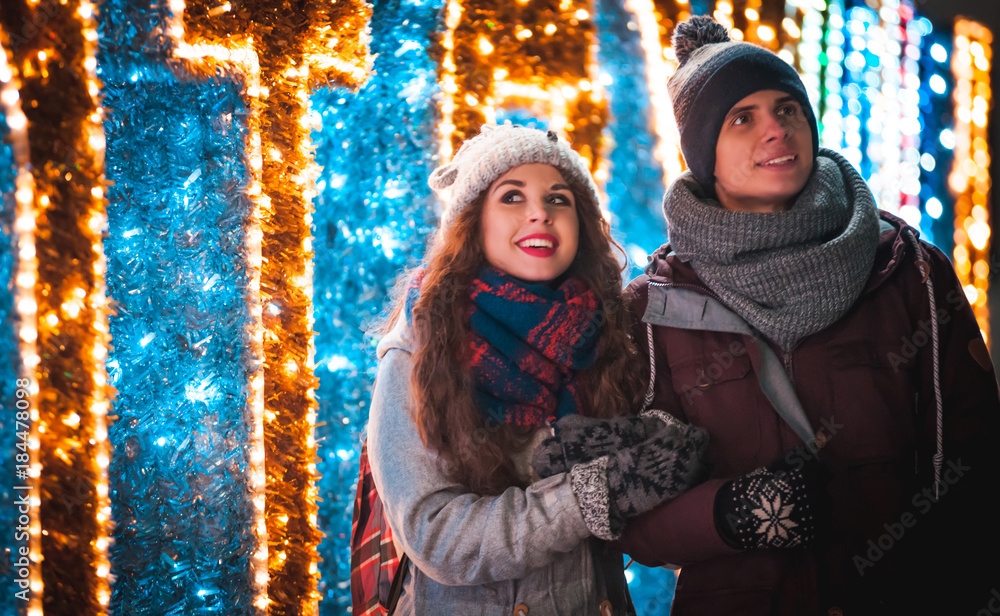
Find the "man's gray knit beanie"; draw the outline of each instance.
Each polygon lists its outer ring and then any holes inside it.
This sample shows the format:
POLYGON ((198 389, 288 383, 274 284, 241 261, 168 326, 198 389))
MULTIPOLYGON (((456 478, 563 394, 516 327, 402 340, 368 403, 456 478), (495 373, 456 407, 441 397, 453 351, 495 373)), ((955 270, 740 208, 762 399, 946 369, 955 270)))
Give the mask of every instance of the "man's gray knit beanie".
POLYGON ((709 192, 714 192, 717 141, 726 116, 735 104, 747 96, 762 90, 778 90, 791 95, 800 105, 811 130, 814 160, 818 152, 818 133, 816 119, 801 78, 789 64, 767 49, 750 43, 732 41, 724 27, 709 16, 696 16, 678 24, 672 38, 672 44, 679 62, 678 70, 667 83, 680 136, 681 149, 687 164, 698 183, 709 192))
POLYGON ((486 125, 482 126, 481 133, 465 141, 451 162, 438 168, 431 174, 428 183, 434 191, 440 193, 450 188, 441 221, 442 230, 453 223, 461 212, 498 178, 517 166, 535 163, 549 164, 559 170, 577 197, 590 199, 596 207, 599 202, 598 191, 584 158, 572 149, 569 144, 554 133, 516 125, 486 125))

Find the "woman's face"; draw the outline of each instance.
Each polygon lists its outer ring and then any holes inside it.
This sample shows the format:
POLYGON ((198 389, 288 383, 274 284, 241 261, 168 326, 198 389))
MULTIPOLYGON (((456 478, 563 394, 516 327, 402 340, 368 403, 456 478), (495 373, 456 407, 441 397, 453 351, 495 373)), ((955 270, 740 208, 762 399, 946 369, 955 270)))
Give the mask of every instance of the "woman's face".
POLYGON ((510 275, 531 282, 545 282, 553 280, 567 271, 576 256, 579 240, 579 222, 574 196, 560 172, 553 166, 545 164, 526 164, 512 169, 497 179, 487 190, 482 217, 482 233, 486 258, 491 265, 510 275))

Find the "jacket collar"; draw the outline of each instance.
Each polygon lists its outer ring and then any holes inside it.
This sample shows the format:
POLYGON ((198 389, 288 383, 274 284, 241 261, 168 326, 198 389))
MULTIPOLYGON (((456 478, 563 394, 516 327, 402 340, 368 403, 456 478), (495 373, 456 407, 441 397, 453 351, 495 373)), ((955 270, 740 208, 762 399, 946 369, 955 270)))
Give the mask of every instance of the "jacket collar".
MULTIPOLYGON (((906 239, 901 230, 908 227, 919 239, 919 231, 896 216, 880 210, 880 237, 872 270, 861 295, 864 296, 874 291, 890 278, 902 262, 906 249, 906 239)), ((688 262, 680 261, 668 243, 656 250, 650 257, 650 261, 644 270, 651 282, 688 289, 719 299, 701 280, 688 262)))

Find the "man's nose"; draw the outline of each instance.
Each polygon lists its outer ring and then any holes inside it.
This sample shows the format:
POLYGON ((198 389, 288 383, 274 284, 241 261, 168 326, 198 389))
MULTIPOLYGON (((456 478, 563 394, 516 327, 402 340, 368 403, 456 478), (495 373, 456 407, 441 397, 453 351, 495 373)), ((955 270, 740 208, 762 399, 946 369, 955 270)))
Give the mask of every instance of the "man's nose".
POLYGON ((765 141, 782 140, 788 137, 794 129, 792 122, 792 118, 778 115, 772 113, 766 115, 765 122, 765 141))

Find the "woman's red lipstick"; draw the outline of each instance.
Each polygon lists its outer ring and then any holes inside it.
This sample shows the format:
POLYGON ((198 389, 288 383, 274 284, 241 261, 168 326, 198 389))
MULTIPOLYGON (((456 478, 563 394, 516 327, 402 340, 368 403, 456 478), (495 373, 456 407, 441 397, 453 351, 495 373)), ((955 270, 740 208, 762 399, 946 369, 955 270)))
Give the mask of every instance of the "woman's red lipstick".
POLYGON ((559 245, 558 241, 554 236, 547 234, 532 234, 517 240, 516 245, 524 252, 529 255, 537 257, 549 257, 554 255, 559 245))

